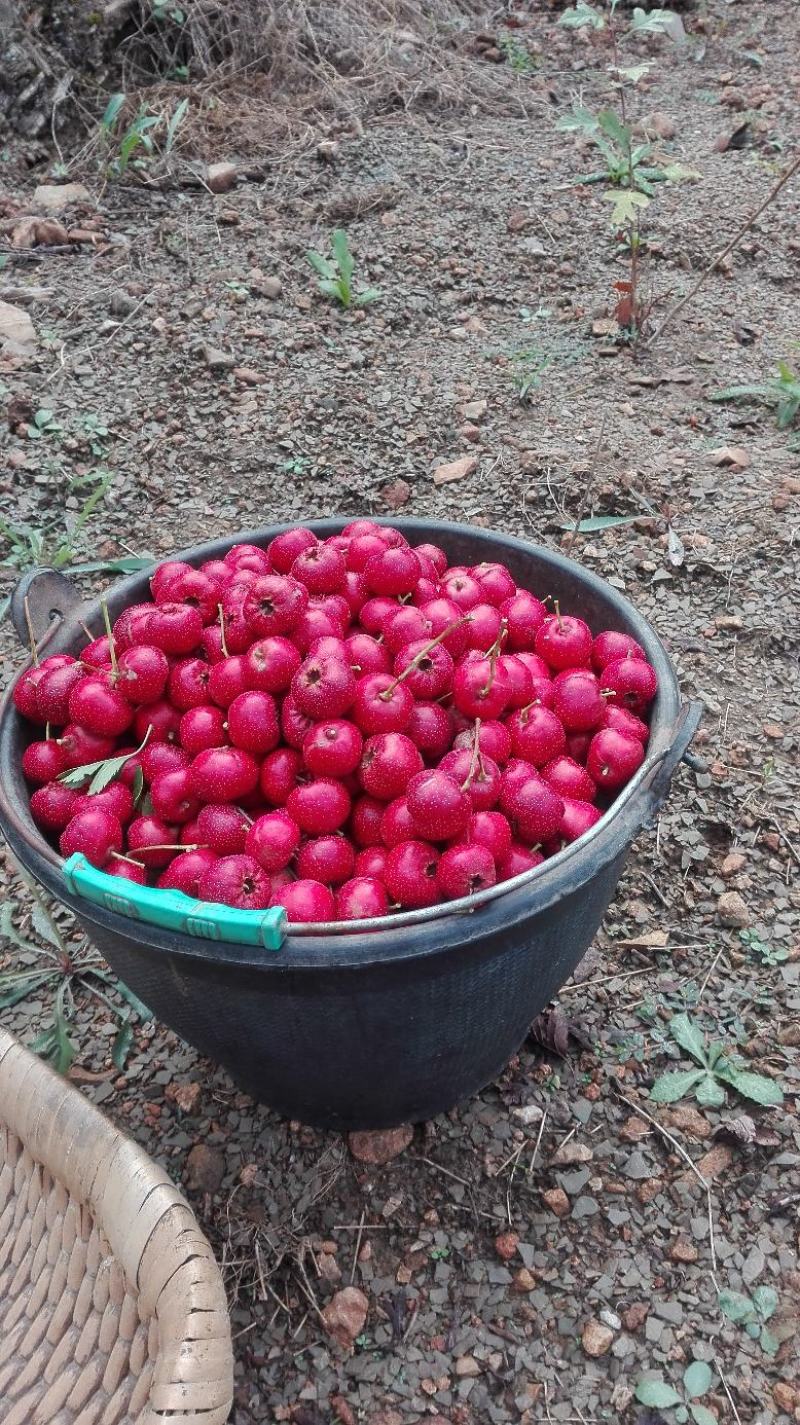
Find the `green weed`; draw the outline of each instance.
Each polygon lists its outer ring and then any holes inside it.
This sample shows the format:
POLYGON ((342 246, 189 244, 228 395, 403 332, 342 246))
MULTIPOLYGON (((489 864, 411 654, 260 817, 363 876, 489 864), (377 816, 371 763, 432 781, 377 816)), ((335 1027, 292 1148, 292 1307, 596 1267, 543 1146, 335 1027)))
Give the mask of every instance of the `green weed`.
POLYGON ((0 972, 0 1010, 7 1009, 34 995, 37 999, 52 995, 51 1022, 30 1047, 47 1060, 61 1073, 67 1072, 78 1050, 69 1032, 79 998, 90 997, 101 1003, 118 1023, 111 1053, 113 1064, 122 1072, 133 1041, 133 1023, 152 1019, 150 1012, 134 993, 112 976, 99 953, 84 941, 76 948, 68 944, 38 887, 25 878, 34 900, 31 915, 31 929, 36 939, 24 937, 16 927, 14 912, 19 909, 7 901, 0 909, 0 935, 17 951, 14 965, 0 972), (115 1003, 113 995, 121 997, 122 1005, 115 1003))
POLYGON ((710 400, 717 402, 744 400, 755 400, 776 408, 777 427, 782 430, 789 428, 794 422, 800 409, 800 377, 783 360, 777 363, 778 376, 761 384, 734 386, 712 395, 710 400))
POLYGON ((334 298, 343 308, 362 307, 376 300, 380 295, 379 289, 370 288, 357 292, 353 284, 355 261, 350 251, 346 232, 342 229, 335 229, 332 234, 331 240, 332 260, 312 249, 306 251, 307 260, 319 277, 319 289, 324 295, 334 298))
POLYGON ((731 1053, 725 1042, 720 1040, 709 1042, 686 1013, 673 1016, 669 1023, 669 1035, 698 1064, 698 1068, 665 1073, 656 1080, 650 1094, 651 1101, 667 1104, 675 1102, 691 1094, 701 1106, 719 1107, 727 1103, 727 1087, 763 1106, 777 1106, 783 1102, 783 1093, 774 1080, 751 1071, 746 1061, 731 1053))

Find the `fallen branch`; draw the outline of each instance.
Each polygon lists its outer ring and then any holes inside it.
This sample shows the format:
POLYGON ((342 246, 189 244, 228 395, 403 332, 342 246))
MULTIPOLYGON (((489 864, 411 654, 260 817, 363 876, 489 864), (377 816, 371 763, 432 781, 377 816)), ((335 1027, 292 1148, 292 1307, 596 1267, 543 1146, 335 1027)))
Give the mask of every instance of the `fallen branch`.
POLYGON ((706 267, 695 284, 675 306, 668 311, 662 323, 642 344, 642 349, 649 348, 693 298, 718 266, 736 247, 755 222, 774 200, 777 195, 789 180, 800 168, 800 154, 774 185, 758 208, 752 213, 723 250, 706 267))

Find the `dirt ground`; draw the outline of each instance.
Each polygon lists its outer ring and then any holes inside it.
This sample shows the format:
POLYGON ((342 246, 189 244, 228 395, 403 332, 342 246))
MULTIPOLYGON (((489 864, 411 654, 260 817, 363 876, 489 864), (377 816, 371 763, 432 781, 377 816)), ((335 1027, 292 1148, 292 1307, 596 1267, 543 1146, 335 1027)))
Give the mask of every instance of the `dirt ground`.
MULTIPOLYGON (((326 514, 430 515, 498 528, 571 553, 624 592, 661 633, 689 695, 706 704, 692 767, 681 767, 657 826, 638 841, 600 935, 560 999, 548 1046, 530 1038, 501 1079, 471 1102, 416 1128, 409 1148, 383 1168, 356 1161, 342 1138, 281 1121, 160 1025, 139 1027, 125 1073, 109 1069, 110 1024, 79 1000, 75 1077, 184 1187, 225 1268, 236 1338, 236 1425, 483 1425, 487 1422, 681 1421, 686 1407, 645 1407, 633 1394, 645 1377, 677 1387, 692 1360, 709 1362, 714 1380, 694 1407, 697 1424, 798 1421, 800 1094, 800 771, 800 485, 796 431, 779 429, 772 408, 710 401, 728 385, 762 382, 797 355, 797 176, 657 342, 632 350, 610 321, 627 261, 610 232, 602 187, 575 183, 598 161, 584 142, 555 128, 575 98, 592 110, 609 103, 606 49, 540 13, 512 32, 534 57, 513 83, 528 117, 408 112, 338 134, 332 163, 310 142, 280 153, 209 152, 261 173, 219 196, 187 184, 180 163, 167 184, 102 183, 92 165, 69 175, 92 190, 63 220, 95 230, 96 243, 14 250, 6 236, 0 295, 37 284, 45 293, 27 306, 40 340, 32 356, 0 359, 0 392, 11 411, 0 480, 0 513, 33 526, 65 503, 73 518, 83 497, 67 483, 99 463, 114 473, 112 489, 79 543, 80 559, 167 551, 244 528, 326 514), (692 1064, 668 1034, 669 1020, 682 1010, 783 1087, 784 1106, 764 1111, 729 1090, 724 1107, 647 1102, 656 1076, 692 1064), (345 314, 319 295, 304 250, 325 248, 331 227, 346 226, 362 282, 381 289, 375 304, 345 314), (353 1283, 368 1296, 368 1316, 350 1354, 333 1342, 319 1315, 335 1292, 353 1283), (766 1347, 720 1309, 720 1292, 750 1295, 761 1287, 778 1295, 766 1347), (476 464, 461 480, 435 485, 433 470, 468 455, 476 464), (570 536, 568 522, 603 515, 631 518, 570 536), (54 413, 37 440, 28 436, 29 407, 54 413)), ((653 63, 631 100, 633 118, 658 115, 658 154, 696 169, 696 180, 660 186, 644 220, 651 333, 788 166, 798 134, 797 14, 792 0, 713 0, 684 17, 690 42, 638 41, 632 53, 653 63)), ((48 171, 25 146, 5 152, 6 214, 26 214, 48 171)), ((2 1018, 28 1042, 48 1022, 48 1002, 27 999, 2 1018)), ((21 927, 29 904, 9 865, 21 927)), ((1 629, 9 671, 16 656, 8 623, 1 629)))

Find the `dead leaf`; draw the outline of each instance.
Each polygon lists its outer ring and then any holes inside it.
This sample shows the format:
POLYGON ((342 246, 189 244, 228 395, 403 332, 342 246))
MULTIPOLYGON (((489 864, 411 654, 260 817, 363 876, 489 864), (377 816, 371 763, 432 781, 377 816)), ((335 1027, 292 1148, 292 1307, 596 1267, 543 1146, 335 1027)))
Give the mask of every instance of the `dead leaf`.
POLYGON ((723 1119, 715 1130, 714 1137, 749 1146, 754 1145, 761 1147, 779 1147, 782 1141, 779 1134, 765 1124, 755 1121, 748 1115, 744 1113, 735 1117, 723 1119))
POLYGON ((460 480, 472 474, 477 468, 479 462, 477 456, 464 456, 457 460, 440 466, 435 469, 433 476, 433 481, 436 486, 460 480))
POLYGON ((38 341, 35 329, 29 315, 19 307, 0 301, 0 349, 10 355, 25 357, 31 356, 35 351, 38 341))
POLYGON ((668 527, 667 544, 667 553, 669 561, 674 567, 679 567, 684 563, 685 555, 685 548, 683 542, 671 525, 668 527))
POLYGON ((591 325, 591 334, 596 337, 604 337, 616 334, 619 328, 619 324, 617 318, 601 318, 593 321, 591 325))
POLYGON ((325 1325, 329 1332, 345 1350, 352 1351, 355 1340, 364 1327, 369 1306, 368 1298, 357 1287, 346 1287, 334 1295, 322 1313, 325 1325))
POLYGON ((724 446, 709 452, 709 459, 715 466, 732 466, 742 470, 747 468, 750 464, 750 457, 743 447, 724 446))
POLYGON ((630 948, 665 948, 669 942, 669 935, 667 931, 657 930, 646 934, 617 942, 621 947, 630 948))
POLYGON ((574 1040, 581 1048, 590 1048, 593 1042, 579 1022, 568 1018, 560 1007, 556 1006, 542 1012, 532 1023, 530 1033, 532 1039, 550 1052, 565 1058, 569 1050, 570 1040, 574 1040))

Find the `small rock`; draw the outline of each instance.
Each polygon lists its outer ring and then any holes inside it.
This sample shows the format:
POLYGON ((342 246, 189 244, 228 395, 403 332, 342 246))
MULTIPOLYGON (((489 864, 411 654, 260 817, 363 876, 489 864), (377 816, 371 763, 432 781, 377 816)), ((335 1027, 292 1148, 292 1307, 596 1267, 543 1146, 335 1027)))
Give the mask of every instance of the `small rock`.
POLYGON ((340 148, 338 141, 331 139, 324 139, 317 144, 316 151, 317 157, 323 162, 330 164, 334 163, 339 154, 340 148))
POLYGON ((717 913, 722 925, 731 928, 744 928, 749 926, 751 918, 749 910, 741 895, 737 892, 725 892, 719 898, 717 904, 717 913))
POLYGON ((571 1140, 557 1149, 550 1160, 552 1166, 563 1166, 587 1163, 593 1159, 593 1151, 588 1145, 571 1140))
POLYGON ((662 111, 654 111, 641 119, 637 125, 637 129, 647 136, 651 137, 655 136, 663 140, 673 139, 677 133, 677 126, 673 119, 662 111))
POLYGON ((411 497, 411 487, 405 479, 399 478, 386 483, 381 489, 380 495, 386 505, 393 510, 399 509, 406 505, 411 497))
POLYGON ((600 1312, 600 1320, 614 1331, 618 1331, 622 1329, 622 1321, 616 1313, 608 1309, 605 1309, 600 1312))
POLYGON ((683 1263, 692 1263, 698 1261, 699 1253, 697 1248, 687 1237, 681 1236, 675 1240, 670 1249, 669 1255, 672 1260, 683 1263))
POLYGON ((742 852, 731 852, 726 855, 723 861, 720 869, 720 873, 724 879, 729 879, 743 870, 746 864, 747 857, 742 852))
POLYGON ((248 1163, 243 1165, 240 1171, 239 1176, 240 1183, 245 1187, 249 1188, 253 1186, 258 1176, 258 1165, 255 1163, 248 1163))
POLYGON ((596 1320, 591 1320, 584 1326, 581 1339, 584 1352, 590 1357, 597 1358, 607 1354, 613 1342, 613 1331, 601 1322, 596 1320))
POLYGON ((714 1177, 719 1177, 733 1162, 733 1149, 729 1149, 724 1143, 718 1143, 703 1155, 702 1159, 697 1159, 696 1168, 707 1180, 712 1181, 714 1177))
POLYGON ((317 1258, 320 1278, 332 1283, 338 1282, 342 1276, 342 1272, 337 1260, 333 1255, 322 1252, 317 1258))
POLYGON ((455 1373, 457 1377, 465 1378, 470 1377, 478 1377, 481 1373, 481 1367, 475 1358, 469 1354, 458 1358, 455 1363, 455 1373))
POLYGON ((647 1319, 650 1310, 650 1306, 649 1302, 637 1302, 632 1304, 622 1313, 622 1320, 627 1331, 635 1331, 639 1329, 647 1319))
POLYGON ((36 188, 33 195, 33 201, 34 205, 51 213, 58 213, 73 205, 91 203, 92 199, 88 189, 81 183, 68 183, 55 185, 41 185, 36 188))
POLYGON ((188 1187, 195 1190, 214 1194, 221 1185, 225 1170, 225 1159, 219 1149, 203 1143, 198 1143, 192 1147, 187 1157, 186 1163, 188 1187))
POLYGON ((682 1105, 666 1110, 662 1115, 665 1125, 683 1132, 696 1141, 702 1141, 711 1137, 712 1131, 711 1126, 701 1113, 695 1108, 689 1105, 682 1105))
POLYGON ((593 321, 591 325, 591 334, 596 337, 602 337, 609 336, 616 333, 618 329, 618 324, 615 318, 601 318, 593 321))
POLYGON ((264 384, 268 379, 266 375, 251 368, 245 367, 234 367, 232 372, 234 379, 242 385, 253 386, 264 384))
POLYGON ((232 370, 236 364, 234 357, 214 346, 206 344, 202 347, 202 354, 210 370, 220 372, 232 370))
POLYGON ((486 413, 488 408, 488 400, 482 399, 466 403, 461 408, 461 414, 468 422, 477 422, 481 420, 486 413))
POLYGON ((478 456, 465 456, 452 462, 444 464, 436 468, 433 475, 433 481, 436 486, 460 480, 470 475, 478 468, 478 456))
POLYGON ((570 1210, 570 1202, 564 1190, 559 1187, 547 1190, 543 1194, 543 1199, 548 1208, 558 1217, 562 1218, 569 1214, 570 1210))
POLYGON ((353 1157, 358 1161, 375 1166, 383 1165, 391 1161, 407 1149, 413 1139, 413 1128, 408 1124, 394 1129, 371 1131, 356 1131, 348 1134, 348 1146, 353 1157))
POLYGON ((36 348, 38 341, 36 331, 30 317, 22 308, 0 301, 0 350, 10 355, 22 357, 32 355, 36 348))
POLYGON ((650 1126, 646 1121, 636 1116, 630 1116, 621 1127, 619 1136, 629 1142, 636 1142, 646 1137, 651 1131, 650 1126))
POLYGON ((773 1397, 778 1408, 785 1411, 793 1411, 795 1406, 796 1402, 800 1402, 800 1395, 789 1383, 780 1381, 773 1386, 773 1397))
POLYGON ((218 162, 207 167, 205 178, 206 185, 212 193, 218 194, 226 192, 233 188, 237 180, 237 169, 235 164, 228 162, 218 162))
POLYGON ((623 1166, 621 1171, 629 1178, 643 1181, 652 1178, 652 1166, 640 1150, 635 1150, 629 1157, 623 1166))
POLYGON ((536 1279, 528 1268, 523 1267, 514 1274, 512 1284, 512 1290, 520 1294, 526 1294, 534 1290, 536 1286, 536 1279))
POLYGON ((167 329, 167 324, 166 319, 162 316, 158 316, 153 321, 151 325, 153 331, 154 331, 158 334, 164 334, 167 329))
POLYGON ((495 1240, 495 1249, 499 1257, 504 1261, 510 1261, 516 1254, 519 1241, 518 1234, 510 1231, 500 1234, 495 1240))
POLYGON ((322 1312, 323 1321, 328 1331, 345 1350, 352 1350, 356 1338, 362 1331, 365 1323, 369 1306, 368 1298, 356 1287, 346 1287, 335 1294, 322 1312))
POLYGON ((180 1084, 169 1084, 165 1091, 165 1097, 170 1101, 174 1102, 181 1112, 187 1114, 192 1114, 196 1112, 201 1095, 202 1089, 199 1082, 189 1082, 180 1084))

